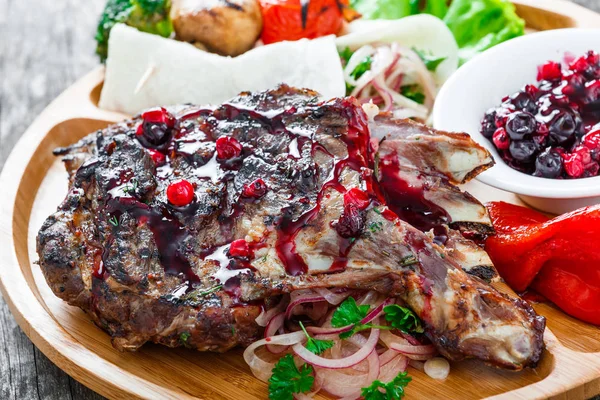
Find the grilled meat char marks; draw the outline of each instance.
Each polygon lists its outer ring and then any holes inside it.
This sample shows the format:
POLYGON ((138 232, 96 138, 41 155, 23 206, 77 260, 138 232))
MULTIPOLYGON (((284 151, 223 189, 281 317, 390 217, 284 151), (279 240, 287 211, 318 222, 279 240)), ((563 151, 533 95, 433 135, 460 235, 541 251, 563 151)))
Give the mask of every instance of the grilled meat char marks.
MULTIPOLYGON (((244 93, 214 110, 188 106, 170 110, 176 117, 162 144, 150 143, 139 136, 140 118, 105 129, 58 153, 65 155, 71 183, 70 192, 58 211, 47 220, 37 237, 41 268, 56 295, 83 309, 113 337, 113 344, 120 349, 136 349, 148 340, 172 346, 183 345, 203 350, 224 351, 238 344, 247 345, 263 333, 253 319, 278 296, 299 288, 334 287, 375 290, 403 299, 425 321, 428 336, 441 352, 451 358, 477 357, 496 365, 516 369, 537 363, 543 346, 543 320, 525 303, 510 298, 463 272, 461 260, 471 260, 469 246, 457 239, 449 240, 447 248, 402 220, 385 203, 390 197, 382 180, 381 156, 400 159, 399 169, 404 170, 408 162, 400 157, 404 138, 390 133, 382 143, 372 142, 367 117, 354 99, 337 99, 319 103, 316 93, 284 86, 261 93, 244 93), (179 208, 168 203, 165 193, 170 181, 185 179, 195 186, 195 201, 179 208), (214 143, 221 137, 233 138, 242 146, 238 154, 226 159, 219 158, 214 143), (247 245, 247 255, 232 255, 229 250, 232 242, 242 239, 247 245), (264 183, 258 196, 247 188, 259 179, 264 183), (164 157, 153 157, 158 150, 164 157)), ((463 178, 489 164, 488 153, 461 166, 463 178)), ((454 165, 431 160, 427 176, 451 174, 454 165)), ((444 223, 458 222, 439 195, 436 207, 444 208, 444 223)), ((447 150, 470 147, 466 137, 459 144, 443 140, 447 150)), ((473 199, 463 194, 454 196, 454 203, 473 199)), ((423 142, 439 141, 437 135, 423 135, 423 142)), ((475 223, 485 225, 487 213, 475 223)), ((452 187, 446 175, 444 185, 452 187)))

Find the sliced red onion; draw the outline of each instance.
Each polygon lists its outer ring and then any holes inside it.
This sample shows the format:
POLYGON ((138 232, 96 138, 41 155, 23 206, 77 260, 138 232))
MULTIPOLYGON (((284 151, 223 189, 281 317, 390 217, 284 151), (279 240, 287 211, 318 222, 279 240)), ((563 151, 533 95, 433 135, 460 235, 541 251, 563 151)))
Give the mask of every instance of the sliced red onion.
POLYGON ((263 309, 259 315, 255 320, 258 325, 262 327, 266 327, 269 321, 277 314, 283 311, 285 308, 287 301, 284 296, 279 303, 274 307, 268 310, 263 309))
POLYGON ((294 353, 310 364, 323 368, 337 369, 348 368, 366 359, 375 348, 379 339, 379 329, 372 329, 369 338, 363 347, 350 356, 340 359, 328 359, 315 354, 311 352, 300 343, 296 343, 292 348, 294 353))
MULTIPOLYGON (((264 336, 266 338, 275 336, 278 330, 283 326, 285 318, 285 313, 281 312, 272 318, 267 325, 264 336)), ((276 354, 286 351, 289 346, 283 346, 267 344, 266 347, 269 352, 276 354)))
POLYGON ((294 345, 302 341, 305 337, 304 332, 300 331, 283 335, 265 338, 257 341, 253 343, 245 349, 243 356, 245 361, 249 366, 255 377, 265 382, 270 378, 274 363, 264 361, 255 354, 255 350, 261 346, 268 344, 273 345, 280 345, 289 346, 294 345))
POLYGON ((383 382, 389 382, 395 378, 400 372, 404 372, 408 366, 409 362, 408 358, 400 354, 396 353, 396 357, 392 359, 386 364, 381 366, 379 375, 378 379, 383 382))
POLYGON ((361 320, 360 324, 364 325, 370 322, 374 319, 380 316, 384 311, 383 312, 384 307, 389 306, 387 305, 393 304, 394 300, 393 298, 387 298, 380 304, 367 314, 367 316, 361 320))
POLYGON ((424 345, 418 346, 410 345, 406 345, 398 343, 392 343, 389 348, 405 355, 410 358, 414 359, 423 360, 430 358, 434 356, 436 352, 434 345, 424 345))
POLYGON ((296 306, 305 303, 312 303, 316 302, 325 301, 325 299, 321 296, 317 295, 313 294, 308 294, 304 296, 300 296, 295 299, 292 300, 288 306, 286 310, 286 318, 290 318, 292 314, 292 312, 296 306))
POLYGON ((327 328, 311 326, 306 327, 307 331, 314 334, 319 335, 338 335, 341 333, 346 332, 352 329, 353 325, 346 325, 348 326, 337 328, 327 328))
POLYGON ((424 372, 432 378, 438 380, 443 380, 447 378, 449 374, 450 370, 450 365, 448 361, 444 358, 439 357, 435 357, 426 361, 424 365, 424 372))
POLYGON ((323 288, 318 288, 314 290, 330 304, 335 305, 340 304, 344 300, 351 295, 352 292, 348 290, 342 292, 336 293, 327 289, 323 288))
POLYGON ((356 399, 360 397, 362 387, 367 386, 377 378, 379 374, 379 360, 377 354, 373 351, 366 359, 367 365, 364 373, 358 374, 355 373, 347 374, 339 370, 327 369, 318 369, 318 374, 323 377, 323 389, 332 395, 344 399, 356 399))

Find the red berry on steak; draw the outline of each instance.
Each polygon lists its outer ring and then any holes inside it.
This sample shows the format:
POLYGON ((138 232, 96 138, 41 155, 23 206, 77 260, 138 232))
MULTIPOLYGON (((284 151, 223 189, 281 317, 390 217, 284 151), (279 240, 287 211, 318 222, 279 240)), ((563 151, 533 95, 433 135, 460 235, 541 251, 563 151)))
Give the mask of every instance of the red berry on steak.
POLYGON ((224 160, 233 158, 237 157, 241 154, 242 150, 242 145, 234 138, 230 136, 220 136, 216 141, 216 149, 218 158, 224 160))
POLYGON ((353 204, 360 210, 364 210, 369 206, 370 202, 369 195, 365 192, 357 188, 353 188, 349 190, 344 194, 344 205, 353 204))
POLYGON ((148 151, 152 159, 157 166, 161 166, 162 165, 166 162, 166 157, 164 154, 157 150, 153 149, 148 149, 148 151))
POLYGON ((496 147, 500 150, 507 150, 509 147, 510 143, 510 139, 504 128, 498 128, 493 135, 493 142, 496 147))
POLYGON ((173 128, 175 123, 175 118, 165 109, 161 107, 157 108, 151 109, 142 114, 143 122, 137 127, 136 134, 141 143, 146 147, 160 147, 170 140, 173 128))
POLYGON ((256 199, 260 198, 266 194, 268 188, 264 181, 260 177, 252 182, 244 185, 242 192, 242 196, 250 198, 254 198, 256 199))
POLYGON ((168 201, 172 204, 176 206, 185 206, 191 203, 194 199, 194 189, 191 183, 186 180, 182 179, 177 181, 170 183, 167 189, 167 195, 168 201))
POLYGON ((337 233, 344 238, 355 238, 361 235, 365 224, 363 212, 354 204, 350 203, 344 207, 344 211, 337 222, 334 226, 337 233))
POLYGON ((229 251, 229 257, 246 258, 250 258, 250 249, 248 243, 243 239, 239 239, 234 241, 230 244, 229 251))

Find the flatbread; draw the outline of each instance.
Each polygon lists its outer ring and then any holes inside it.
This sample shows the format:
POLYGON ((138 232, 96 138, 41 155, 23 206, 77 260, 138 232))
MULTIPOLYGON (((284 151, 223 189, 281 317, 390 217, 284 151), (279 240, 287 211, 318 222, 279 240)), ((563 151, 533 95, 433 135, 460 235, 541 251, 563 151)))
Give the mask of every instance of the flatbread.
POLYGON ((330 36, 312 40, 305 39, 292 42, 282 42, 256 48, 235 58, 221 56, 203 51, 189 44, 138 31, 121 23, 114 27, 111 32, 105 78, 99 104, 101 108, 133 115, 149 107, 186 103, 203 104, 219 104, 244 91, 258 91, 272 88, 282 82, 301 88, 309 88, 317 91, 326 99, 345 95, 344 75, 334 36, 330 36))

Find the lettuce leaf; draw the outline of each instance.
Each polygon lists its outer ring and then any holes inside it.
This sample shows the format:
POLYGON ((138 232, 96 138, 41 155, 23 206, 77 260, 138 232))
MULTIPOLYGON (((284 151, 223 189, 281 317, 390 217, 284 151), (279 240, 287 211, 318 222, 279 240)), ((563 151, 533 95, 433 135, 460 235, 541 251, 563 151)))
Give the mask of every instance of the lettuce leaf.
POLYGON ((428 0, 424 1, 416 0, 351 0, 351 5, 366 19, 398 19, 406 16, 424 13, 431 14, 443 20, 452 32, 459 46, 460 65, 487 49, 512 38, 524 35, 524 21, 516 14, 514 5, 508 0, 453 0, 448 8, 446 0, 428 0))
POLYGON ((525 22, 516 14, 514 5, 509 0, 454 0, 443 19, 454 35, 459 47, 459 53, 460 65, 483 51, 507 40, 524 35, 525 22))

